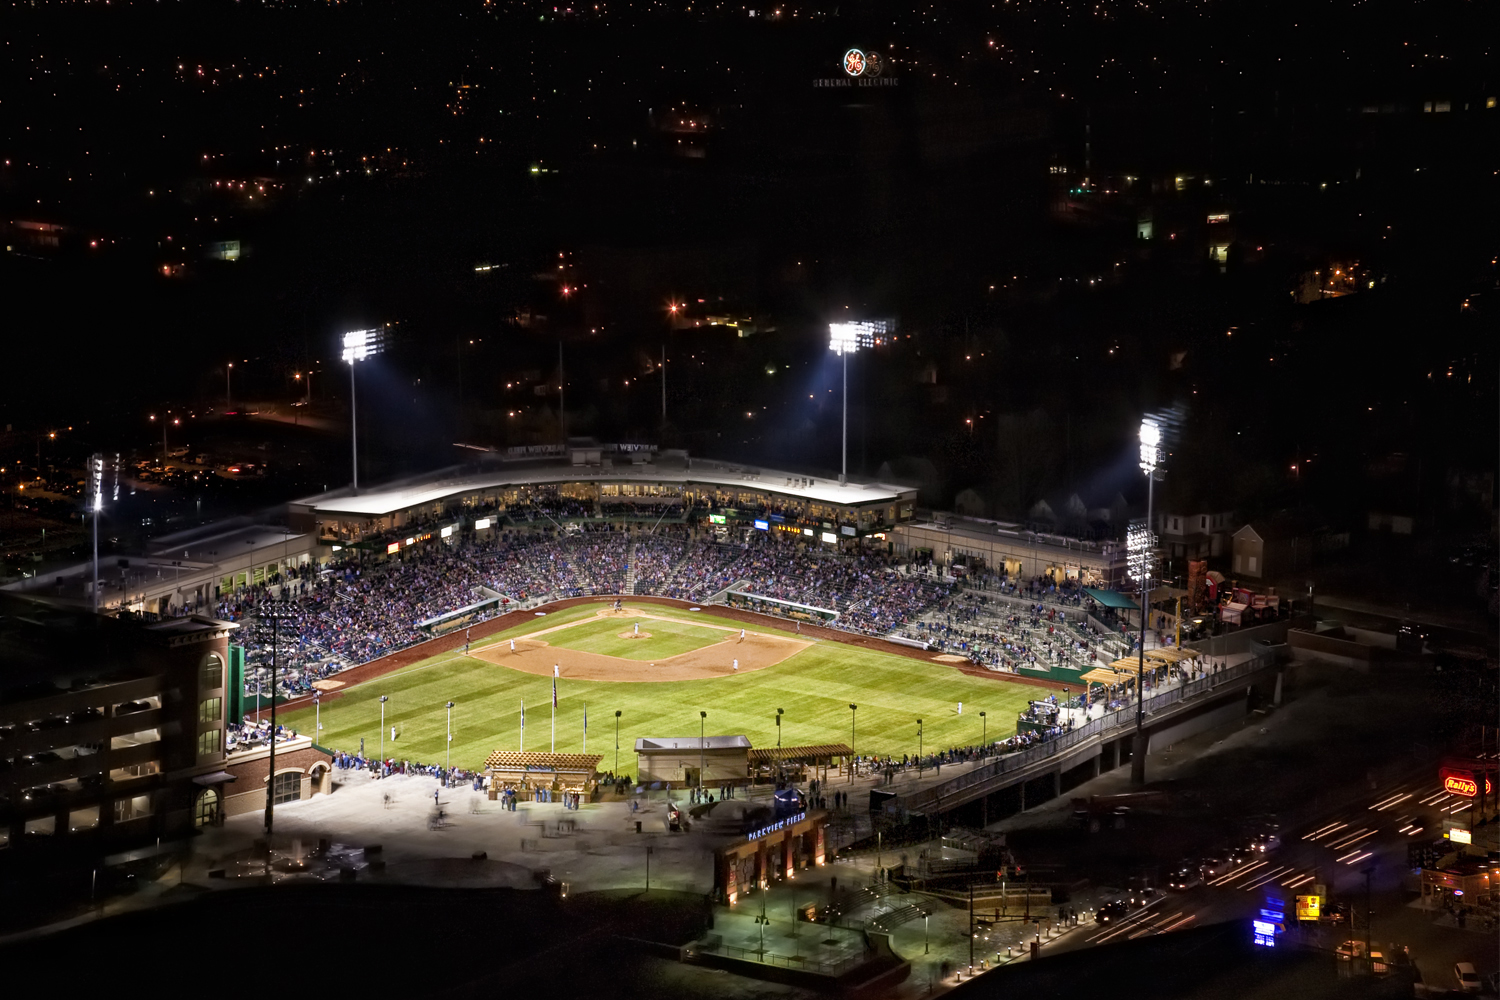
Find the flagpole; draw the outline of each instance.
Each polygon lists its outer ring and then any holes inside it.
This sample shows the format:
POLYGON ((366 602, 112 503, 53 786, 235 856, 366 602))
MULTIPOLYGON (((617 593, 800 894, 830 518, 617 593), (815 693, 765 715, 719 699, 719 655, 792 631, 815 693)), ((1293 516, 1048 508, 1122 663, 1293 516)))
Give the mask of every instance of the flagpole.
POLYGON ((524 700, 522 698, 521 703, 520 730, 520 751, 524 754, 524 733, 525 723, 524 700))
POLYGON ((583 709, 583 753, 587 753, 587 707, 585 701, 583 709))
POLYGON ((552 689, 552 711, 551 734, 551 752, 555 754, 555 728, 557 701, 557 680, 559 673, 559 665, 554 664, 554 677, 552 689))

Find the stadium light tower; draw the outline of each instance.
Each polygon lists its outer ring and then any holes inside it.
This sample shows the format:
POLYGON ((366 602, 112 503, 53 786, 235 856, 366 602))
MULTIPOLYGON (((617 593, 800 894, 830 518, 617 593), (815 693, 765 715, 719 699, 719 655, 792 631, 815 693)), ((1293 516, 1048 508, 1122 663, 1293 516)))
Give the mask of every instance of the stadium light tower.
POLYGON ((349 365, 351 385, 351 425, 353 480, 353 489, 357 494, 358 488, 357 414, 355 380, 355 364, 379 353, 383 345, 382 340, 383 330, 378 328, 346 332, 343 337, 342 360, 349 365))
POLYGON ((1143 693, 1144 681, 1144 650, 1149 614, 1150 583, 1156 538, 1152 529, 1154 482, 1160 477, 1161 449, 1161 428, 1155 419, 1148 417, 1142 420, 1139 432, 1140 452, 1139 466, 1148 479, 1148 505, 1145 521, 1132 523, 1127 530, 1127 558, 1129 572, 1140 588, 1142 619, 1138 665, 1136 729, 1132 753, 1132 784, 1143 785, 1145 781, 1145 747, 1143 693))
POLYGON ((847 405, 848 401, 847 364, 849 355, 863 348, 873 347, 877 336, 886 333, 888 321, 862 321, 858 322, 830 323, 829 328, 830 337, 829 349, 843 358, 842 452, 840 486, 847 483, 847 405))

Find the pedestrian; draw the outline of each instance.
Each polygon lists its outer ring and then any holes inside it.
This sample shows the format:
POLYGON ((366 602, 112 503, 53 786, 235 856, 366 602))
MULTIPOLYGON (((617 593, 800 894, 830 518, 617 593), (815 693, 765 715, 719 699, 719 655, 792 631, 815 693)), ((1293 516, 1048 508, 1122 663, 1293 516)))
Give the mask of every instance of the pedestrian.
POLYGON ((745 638, 746 634, 745 629, 742 627, 740 635, 740 641, 743 642, 745 638))
POLYGON ((738 670, 738 660, 736 657, 733 661, 733 669, 736 673, 738 670))
POLYGON ((516 651, 515 640, 513 637, 510 641, 510 651, 513 655, 516 651))

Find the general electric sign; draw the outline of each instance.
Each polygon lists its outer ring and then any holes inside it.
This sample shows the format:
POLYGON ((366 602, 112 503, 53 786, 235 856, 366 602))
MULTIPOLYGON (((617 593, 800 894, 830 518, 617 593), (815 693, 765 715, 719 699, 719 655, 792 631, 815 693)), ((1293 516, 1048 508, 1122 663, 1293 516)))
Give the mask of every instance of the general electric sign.
POLYGON ((842 76, 816 79, 812 82, 815 87, 887 87, 897 85, 898 81, 887 75, 888 61, 880 52, 863 50, 859 48, 849 48, 844 53, 841 60, 842 76))

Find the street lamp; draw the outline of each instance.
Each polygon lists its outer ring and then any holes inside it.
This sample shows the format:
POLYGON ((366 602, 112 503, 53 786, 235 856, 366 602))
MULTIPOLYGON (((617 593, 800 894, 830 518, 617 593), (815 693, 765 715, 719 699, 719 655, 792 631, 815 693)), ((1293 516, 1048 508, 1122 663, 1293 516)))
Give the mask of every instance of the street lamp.
POLYGON ((351 439, 353 470, 353 491, 358 492, 357 411, 355 375, 355 364, 379 353, 382 347, 383 330, 379 328, 352 331, 344 333, 342 359, 349 365, 351 385, 351 439))
POLYGON ((619 729, 620 719, 622 714, 621 710, 616 710, 614 714, 615 718, 615 762, 614 773, 618 778, 619 758, 619 729))
POLYGON ((1142 421, 1139 432, 1140 452, 1139 466, 1148 479, 1148 504, 1145 522, 1132 522, 1127 531, 1127 561, 1130 574, 1140 587, 1142 620, 1138 663, 1136 728, 1132 753, 1132 784, 1145 784, 1145 750, 1143 694, 1144 650, 1149 613, 1150 580, 1156 540, 1152 528, 1154 483, 1158 477, 1161 458, 1161 428, 1153 418, 1147 417, 1142 421))
POLYGON ((782 716, 785 710, 781 708, 777 708, 776 711, 775 723, 777 728, 777 747, 781 747, 781 734, 782 716))
POLYGON ((452 734, 451 717, 452 711, 455 706, 454 702, 450 701, 446 703, 447 715, 447 751, 445 759, 445 770, 451 770, 451 750, 452 734))
POLYGON ((982 738, 981 745, 982 747, 987 746, 987 720, 985 711, 978 712, 982 722, 982 738))
POLYGON ((855 766, 854 758, 855 738, 855 720, 858 705, 850 702, 849 707, 851 711, 851 741, 850 748, 851 752, 850 759, 850 783, 853 782, 855 766))
POLYGON ((858 322, 830 323, 829 328, 829 349, 841 356, 843 363, 842 454, 840 485, 847 483, 847 404, 848 400, 847 363, 849 355, 862 348, 871 348, 874 344, 876 335, 886 333, 888 321, 863 321, 858 322))
POLYGON ((385 708, 388 700, 388 696, 383 695, 379 698, 381 709, 380 746, 382 766, 385 759, 384 751, 385 731, 385 708))

